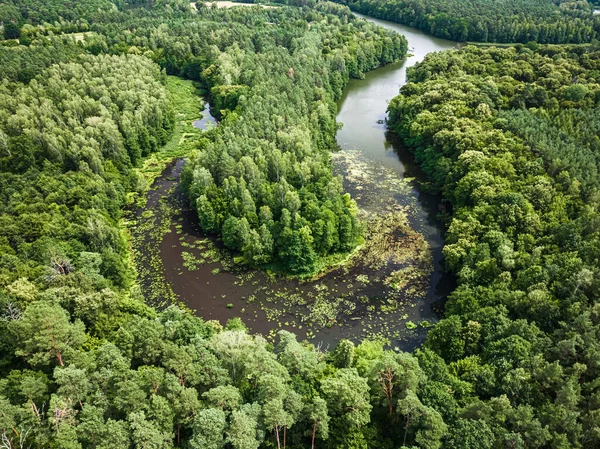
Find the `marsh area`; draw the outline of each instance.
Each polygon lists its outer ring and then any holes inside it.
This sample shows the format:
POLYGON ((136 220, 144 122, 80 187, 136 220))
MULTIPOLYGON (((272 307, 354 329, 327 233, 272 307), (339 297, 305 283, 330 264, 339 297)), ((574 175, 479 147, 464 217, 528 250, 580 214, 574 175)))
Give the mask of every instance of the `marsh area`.
MULTIPOLYGON (((338 106, 338 121, 344 124, 337 137, 340 150, 332 155, 334 172, 344 178, 344 187, 357 202, 366 230, 365 244, 341 265, 312 279, 305 280, 284 278, 267 272, 240 268, 216 240, 201 233, 195 211, 190 210, 178 181, 186 160, 176 158, 155 181, 148 194, 145 207, 137 209, 134 251, 144 295, 157 305, 179 301, 207 320, 217 320, 223 324, 230 318, 241 317, 252 331, 268 336, 280 329, 286 329, 325 347, 343 338, 355 340, 378 336, 389 339, 393 346, 406 350, 421 344, 428 327, 436 321, 435 307, 452 287, 452 281, 443 275, 442 263, 443 229, 435 217, 440 210, 439 198, 425 193, 421 186, 422 176, 412 157, 386 129, 384 121, 387 104, 405 82, 406 68, 421 60, 427 53, 453 47, 454 43, 433 38, 411 28, 368 18, 379 24, 394 29, 407 37, 411 54, 406 60, 367 73, 365 79, 350 81, 338 106)), ((202 129, 216 124, 206 106, 201 119, 193 122, 193 126, 202 129)))

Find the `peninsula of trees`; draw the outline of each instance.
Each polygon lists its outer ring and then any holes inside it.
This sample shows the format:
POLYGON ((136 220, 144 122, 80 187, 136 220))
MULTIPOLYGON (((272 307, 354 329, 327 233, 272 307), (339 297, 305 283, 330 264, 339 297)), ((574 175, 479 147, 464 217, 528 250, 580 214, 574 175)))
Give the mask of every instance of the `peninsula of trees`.
POLYGON ((341 13, 339 17, 324 22, 311 17, 310 24, 289 22, 277 28, 277 39, 269 39, 272 30, 256 31, 241 26, 239 33, 261 41, 261 51, 251 42, 238 41, 233 49, 218 56, 200 75, 212 92, 213 103, 222 116, 220 136, 198 152, 187 166, 186 183, 193 206, 197 209, 202 229, 222 236, 225 245, 242 255, 244 262, 252 266, 260 266, 271 263, 290 273, 314 272, 323 256, 351 251, 362 239, 361 225, 356 218, 356 205, 348 194, 343 194, 341 180, 333 177, 329 152, 335 148, 336 120, 336 104, 349 77, 362 77, 364 72, 402 58, 406 55, 407 43, 403 37, 347 15, 341 6, 320 4, 314 10, 341 13), (291 48, 282 47, 288 34, 291 48))

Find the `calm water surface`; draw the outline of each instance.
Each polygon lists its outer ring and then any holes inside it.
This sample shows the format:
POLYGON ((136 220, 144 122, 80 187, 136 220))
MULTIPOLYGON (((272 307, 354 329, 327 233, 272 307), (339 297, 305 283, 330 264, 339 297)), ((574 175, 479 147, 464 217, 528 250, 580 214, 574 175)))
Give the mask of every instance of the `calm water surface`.
MULTIPOLYGON (((350 80, 338 105, 339 110, 337 120, 344 125, 337 135, 337 141, 342 149, 342 159, 347 156, 362 160, 378 173, 387 172, 401 179, 425 180, 409 151, 403 147, 396 137, 386 129, 385 121, 388 104, 399 92, 400 87, 406 84, 406 69, 423 60, 428 53, 442 51, 456 47, 456 42, 433 37, 413 28, 387 21, 377 19, 355 13, 355 15, 404 35, 408 41, 409 57, 402 62, 386 66, 367 73, 364 80, 350 80)), ((429 306, 442 297, 453 287, 453 279, 443 274, 443 260, 441 251, 443 246, 443 228, 435 218, 440 209, 440 198, 422 192, 417 183, 410 182, 410 191, 394 195, 394 201, 399 204, 409 206, 409 218, 414 228, 425 236, 433 251, 434 270, 425 304, 429 306)), ((346 177, 346 188, 354 193, 360 207, 376 211, 388 206, 380 202, 386 192, 378 191, 364 199, 346 177)), ((338 172, 345 175, 344 168, 336 167, 338 172)))
POLYGON ((217 121, 210 112, 210 106, 208 102, 205 102, 204 107, 201 118, 192 122, 193 126, 200 129, 205 130, 211 126, 217 126, 217 121))

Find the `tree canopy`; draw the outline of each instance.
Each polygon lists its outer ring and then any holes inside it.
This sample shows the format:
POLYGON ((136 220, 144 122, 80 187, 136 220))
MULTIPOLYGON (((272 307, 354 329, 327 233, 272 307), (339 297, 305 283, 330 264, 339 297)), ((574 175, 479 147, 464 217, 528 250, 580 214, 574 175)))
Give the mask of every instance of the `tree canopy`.
POLYGON ((514 0, 504 1, 478 0, 467 2, 459 0, 335 0, 355 11, 417 28, 438 37, 459 41, 514 43, 588 43, 597 38, 600 31, 600 18, 593 15, 592 6, 586 1, 572 1, 558 2, 547 0, 514 0))
POLYGON ((350 77, 360 77, 366 71, 405 57, 407 46, 404 38, 355 18, 344 8, 322 5, 309 15, 310 27, 304 22, 285 21, 276 29, 277 38, 268 39, 275 30, 266 24, 238 30, 260 44, 237 42, 226 52, 216 57, 200 76, 210 89, 214 106, 222 117, 218 138, 197 152, 184 175, 192 204, 197 210, 202 230, 222 235, 225 246, 241 254, 245 263, 252 266, 272 264, 292 273, 313 272, 323 256, 347 252, 355 247, 361 239, 361 226, 356 217, 356 205, 342 190, 341 180, 333 177, 329 153, 335 146, 336 102, 350 77), (330 14, 321 20, 317 14, 332 9, 339 15, 330 14))
MULTIPOLYGON (((472 47, 432 54, 408 73, 409 81, 390 104, 388 126, 403 139, 444 201, 446 267, 459 282, 445 306, 445 318, 430 329, 425 345, 411 354, 388 348, 385 341, 341 342, 334 348, 317 347, 281 330, 273 341, 249 333, 238 319, 223 324, 203 320, 175 304, 159 310, 146 302, 135 285, 127 238, 118 223, 129 196, 149 189, 136 167, 171 138, 176 119, 165 83, 166 73, 198 81, 208 92, 220 122, 217 128, 197 139, 182 181, 203 229, 216 235, 246 264, 308 274, 333 255, 351 251, 362 236, 355 205, 332 174, 329 151, 335 147, 336 103, 349 79, 406 56, 406 39, 352 16, 347 7, 330 3, 264 9, 257 7, 222 9, 182 2, 12 1, 0 5, 4 37, 0 50, 0 439, 4 447, 99 448, 424 448, 600 448, 598 403, 600 256, 600 53, 596 45, 521 45, 505 49, 472 47)), ((559 42, 591 39, 589 8, 579 3, 531 6, 538 13, 559 10, 529 28, 559 42)), ((520 9, 500 16, 499 29, 514 40, 530 22, 520 9)), ((511 6, 503 3, 489 8, 489 13, 511 6)), ((465 8, 450 3, 457 18, 465 8)))
POLYGON ((428 334, 426 346, 447 361, 452 372, 470 385, 469 390, 480 399, 463 409, 450 447, 496 447, 482 443, 491 435, 524 447, 593 447, 599 443, 593 437, 595 406, 582 398, 596 395, 595 338, 599 322, 595 319, 599 292, 600 220, 600 190, 597 115, 600 104, 600 53, 594 47, 532 46, 503 49, 470 47, 426 56, 425 60, 409 71, 409 81, 389 106, 389 126, 400 134, 451 207, 444 250, 447 268, 455 274, 459 284, 446 305, 446 317, 428 334), (506 418, 498 410, 500 397, 528 418, 506 418), (524 422, 536 428, 534 434, 521 434, 524 422), (500 436, 495 429, 498 424, 509 433, 500 436), (502 424, 489 422, 492 415, 502 420, 502 424))

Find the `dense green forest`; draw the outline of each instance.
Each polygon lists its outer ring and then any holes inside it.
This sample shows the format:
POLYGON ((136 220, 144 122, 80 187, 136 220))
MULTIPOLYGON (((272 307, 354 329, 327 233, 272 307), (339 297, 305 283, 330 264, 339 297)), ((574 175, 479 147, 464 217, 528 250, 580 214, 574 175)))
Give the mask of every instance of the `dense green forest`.
POLYGON ((0 20, 3 24, 5 39, 27 38, 37 33, 87 31, 91 23, 97 21, 103 13, 117 9, 116 4, 109 0, 48 1, 40 0, 9 0, 0 4, 0 20))
POLYGON ((273 261, 289 272, 313 272, 321 256, 346 252, 355 247, 361 238, 361 227, 356 218, 356 205, 342 190, 341 181, 332 175, 328 152, 335 147, 336 121, 336 100, 350 77, 359 77, 366 71, 397 60, 406 54, 407 40, 364 21, 354 20, 343 24, 342 33, 330 25, 313 23, 309 33, 295 25, 291 33, 291 52, 264 41, 260 52, 237 43, 234 51, 222 55, 201 73, 208 81, 216 110, 235 111, 226 115, 221 123, 224 130, 218 138, 200 151, 188 166, 187 181, 193 206, 197 208, 202 229, 220 234, 226 246, 241 253, 245 262, 252 265, 263 265, 273 261))
MULTIPOLYGON (((356 350, 349 341, 329 355, 283 332, 275 348, 260 337, 251 337, 239 321, 230 322, 225 329, 173 306, 159 313, 146 305, 133 286, 126 241, 117 225, 128 193, 146 189, 134 166, 167 141, 174 124, 161 66, 170 73, 198 80, 209 90, 222 119, 213 142, 201 139, 191 174, 190 192, 202 190, 197 173, 206 173, 202 157, 223 153, 225 140, 256 149, 257 164, 281 157, 280 185, 288 187, 282 198, 290 202, 289 229, 293 238, 311 233, 322 207, 324 214, 345 210, 354 227, 353 205, 332 176, 327 155, 336 132, 335 103, 349 77, 404 56, 407 42, 401 37, 352 17, 346 8, 325 3, 313 10, 202 10, 196 15, 174 9, 116 11, 77 44, 74 36, 47 37, 42 29, 23 45, 8 45, 3 48, 1 115, 2 172, 0 338, 2 349, 0 391, 0 433, 4 447, 227 447, 244 448, 321 445, 362 445, 379 430, 369 426, 373 405, 388 417, 387 390, 370 397, 370 385, 376 386, 380 361, 387 360, 398 370, 410 371, 412 379, 403 390, 415 390, 424 378, 414 357, 383 350, 381 344, 367 342, 356 350), (305 179, 283 178, 303 162, 307 168, 305 179)), ((438 414, 421 404, 414 394, 406 401, 428 414, 399 438, 439 441, 444 424, 438 414)), ((240 159, 232 147, 231 168, 252 174, 253 159, 240 159)), ((274 206, 273 222, 285 223, 285 212, 274 206)), ((355 245, 357 230, 344 244, 355 245)), ((345 235, 334 228, 334 241, 345 235)), ((246 200, 250 188, 240 192, 246 200)))
POLYGON ((497 445, 509 440, 518 447, 598 447, 598 334, 600 327, 598 314, 600 243, 600 143, 598 131, 598 108, 600 104, 600 51, 589 47, 536 46, 485 50, 471 46, 460 50, 428 55, 422 63, 409 70, 409 81, 389 106, 389 126, 401 135, 429 176, 432 184, 452 206, 444 251, 448 269, 457 274, 459 285, 446 304, 446 317, 429 333, 426 346, 440 355, 459 378, 468 382, 473 399, 457 414, 458 421, 477 418, 478 424, 469 424, 475 433, 494 435, 497 445), (504 407, 509 403, 521 418, 506 416, 504 407))
MULTIPOLYGON (((128 237, 118 223, 130 197, 144 194, 149 187, 137 168, 171 139, 177 116, 166 86, 166 73, 196 81, 208 92, 220 122, 216 129, 195 139, 183 182, 203 229, 216 235, 248 265, 277 267, 289 273, 314 272, 340 253, 349 252, 362 238, 355 205, 332 174, 329 151, 335 148, 336 103, 349 79, 406 56, 407 44, 403 37, 353 17, 346 6, 324 3, 303 7, 217 9, 200 5, 194 13, 185 2, 112 2, 101 0, 69 3, 37 0, 0 4, 5 40, 0 50, 0 448, 265 448, 431 449, 600 448, 599 334, 600 186, 600 51, 595 46, 521 46, 505 49, 471 47, 434 54, 409 71, 409 82, 390 104, 388 126, 400 135, 428 176, 430 189, 446 199, 446 265, 459 281, 445 308, 446 317, 430 330, 424 346, 411 354, 388 348, 384 341, 341 342, 327 351, 281 330, 274 342, 249 333, 239 318, 223 324, 204 320, 175 304, 157 311, 141 296, 130 261, 128 237)), ((565 11, 562 15, 589 25, 586 6, 581 13, 565 11)), ((584 41, 592 36, 583 25, 577 29, 584 41)))
POLYGON ((87 55, 75 62, 56 64, 47 69, 26 86, 4 81, 0 88, 0 143, 2 150, 0 161, 1 178, 2 264, 0 271, 4 285, 26 279, 50 278, 73 271, 72 264, 91 273, 99 272, 104 278, 98 281, 106 287, 108 282, 123 288, 126 271, 121 261, 125 248, 115 224, 124 201, 125 192, 136 188, 136 178, 129 169, 136 161, 165 142, 172 124, 172 117, 159 68, 147 59, 137 56, 97 56, 87 55))
POLYGON ((501 1, 479 0, 467 2, 456 0, 335 0, 355 11, 417 28, 438 37, 459 41, 514 43, 588 43, 593 39, 597 39, 600 32, 600 16, 592 16, 592 7, 587 1, 583 1, 517 0, 501 1))

